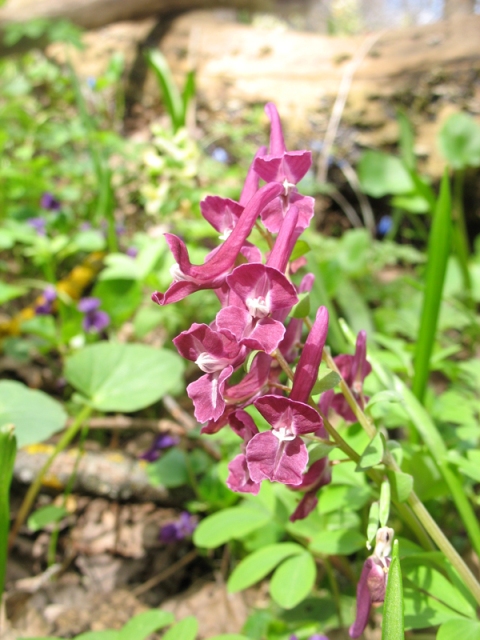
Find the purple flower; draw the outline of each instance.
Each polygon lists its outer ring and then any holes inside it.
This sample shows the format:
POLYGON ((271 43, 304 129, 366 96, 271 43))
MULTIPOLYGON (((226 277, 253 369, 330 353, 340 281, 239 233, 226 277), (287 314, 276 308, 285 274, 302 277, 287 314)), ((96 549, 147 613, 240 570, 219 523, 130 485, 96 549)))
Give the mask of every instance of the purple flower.
POLYGON ((134 259, 135 258, 137 257, 138 253, 138 248, 134 246, 131 246, 126 249, 126 255, 134 259))
POLYGON ((176 302, 201 289, 215 289, 220 287, 224 282, 254 225, 257 218, 261 211, 271 200, 284 191, 283 185, 275 183, 265 185, 253 197, 245 207, 233 231, 213 255, 209 257, 203 265, 196 266, 191 264, 186 246, 182 240, 173 234, 164 234, 177 264, 171 270, 174 280, 165 294, 156 291, 152 296, 153 301, 161 305, 176 302))
POLYGON ((35 230, 38 236, 46 236, 46 222, 43 218, 39 217, 33 217, 26 220, 27 224, 35 230))
POLYGON ((163 433, 155 438, 150 448, 141 455, 139 458, 149 462, 155 462, 160 456, 162 450, 177 445, 180 441, 178 437, 171 435, 167 433, 163 433))
MULTIPOLYGON (((372 369, 366 358, 366 331, 360 331, 357 337, 356 346, 354 355, 343 355, 337 356, 334 360, 340 372, 346 383, 350 388, 359 406, 363 409, 365 403, 365 399, 363 395, 363 382, 372 369)), ((343 394, 336 394, 331 397, 330 407, 347 421, 356 422, 356 417, 343 394)))
POLYGON ((330 483, 331 479, 331 469, 328 458, 325 457, 314 462, 309 469, 303 476, 301 484, 291 488, 294 490, 301 491, 305 491, 304 495, 297 506, 295 510, 289 519, 293 522, 306 517, 314 510, 318 502, 317 493, 320 488, 330 483))
POLYGON ((166 525, 161 528, 159 536, 160 541, 166 544, 173 543, 184 539, 187 537, 191 536, 197 525, 197 521, 196 518, 186 511, 181 513, 177 520, 166 525))
POLYGON ((217 327, 226 332, 230 332, 240 343, 248 348, 262 350, 269 354, 273 352, 283 338, 285 331, 283 323, 273 319, 271 315, 275 310, 290 309, 298 300, 294 287, 280 271, 271 267, 256 263, 239 265, 227 278, 227 283, 236 296, 239 306, 229 306, 222 309, 217 315, 217 327))
POLYGON ((217 420, 223 413, 225 406, 223 395, 226 381, 230 377, 234 370, 244 359, 244 349, 231 335, 220 331, 216 331, 207 325, 194 323, 190 329, 181 333, 173 341, 180 354, 187 359, 194 361, 205 374, 187 387, 187 393, 194 403, 195 407, 195 416, 200 423, 210 420, 217 420))
POLYGON ((40 205, 43 209, 50 211, 56 211, 60 210, 61 206, 60 201, 53 196, 53 194, 49 192, 44 192, 41 198, 40 205))
POLYGON ((267 103, 265 110, 271 121, 270 153, 257 158, 254 163, 254 168, 258 175, 267 182, 279 182, 285 186, 284 192, 265 206, 261 213, 262 220, 267 229, 273 233, 277 233, 280 229, 283 221, 291 205, 295 204, 299 213, 297 237, 309 224, 314 212, 314 198, 300 195, 295 186, 304 176, 312 165, 311 151, 300 151, 286 152, 281 124, 277 109, 273 103, 267 103))
POLYGON ((322 427, 323 423, 317 411, 304 403, 273 395, 267 395, 255 400, 254 405, 272 427, 272 431, 266 431, 256 435, 251 439, 246 448, 247 460, 251 478, 256 482, 261 482, 264 478, 286 484, 297 485, 302 484, 302 475, 308 462, 308 453, 305 445, 300 436, 307 433, 313 433, 322 427))
POLYGON ((315 321, 306 341, 299 360, 294 376, 290 399, 306 403, 311 393, 317 379, 319 367, 322 359, 323 348, 327 337, 329 316, 326 307, 320 307, 317 312, 315 321))
MULTIPOLYGON (((310 637, 308 640, 329 640, 327 636, 323 634, 315 634, 311 636, 310 637)), ((298 640, 298 637, 294 634, 292 635, 291 635, 289 640, 298 640)))
POLYGON ((391 562, 390 558, 386 557, 390 554, 394 534, 393 529, 386 527, 382 527, 377 532, 375 549, 373 554, 365 561, 357 588, 357 611, 355 621, 349 631, 350 638, 357 638, 361 636, 367 624, 370 612, 371 606, 377 606, 384 602, 389 567, 391 562))
POLYGON ((40 302, 36 305, 35 310, 36 315, 48 315, 52 313, 53 308, 53 304, 57 297, 57 293, 55 287, 49 285, 44 291, 41 297, 40 302))
POLYGON ((99 333, 105 329, 110 323, 110 318, 107 313, 99 309, 101 302, 98 298, 88 297, 80 300, 77 307, 79 311, 85 314, 82 322, 82 326, 85 331, 89 333, 99 333))

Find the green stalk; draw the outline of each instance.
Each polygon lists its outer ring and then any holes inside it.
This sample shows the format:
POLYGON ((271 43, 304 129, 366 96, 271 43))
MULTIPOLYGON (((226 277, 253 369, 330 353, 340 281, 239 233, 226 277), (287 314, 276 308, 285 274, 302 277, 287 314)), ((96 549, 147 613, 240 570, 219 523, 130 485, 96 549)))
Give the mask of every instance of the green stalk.
POLYGON ((447 173, 445 173, 442 180, 440 192, 435 211, 428 244, 426 276, 423 303, 414 361, 414 374, 412 386, 413 393, 419 401, 423 403, 430 371, 430 361, 435 339, 448 259, 450 252, 451 226, 451 202, 449 184, 447 173))
POLYGON ((84 423, 88 418, 92 412, 92 408, 88 406, 84 406, 80 411, 71 425, 64 433, 58 442, 37 476, 30 486, 20 507, 9 537, 9 547, 12 547, 19 530, 26 519, 42 486, 43 479, 58 454, 66 448, 78 433, 84 423))
MULTIPOLYGON (((450 490, 452 497, 464 524, 472 546, 476 553, 480 556, 480 526, 472 507, 465 495, 460 479, 446 461, 447 449, 435 425, 424 408, 401 380, 395 376, 390 375, 369 356, 375 371, 386 388, 393 388, 404 400, 404 405, 412 421, 420 433, 438 466, 450 490)), ((421 524, 458 572, 480 606, 480 586, 466 564, 433 519, 413 490, 407 500, 409 506, 421 524)), ((359 422, 372 439, 376 434, 376 428, 358 405, 350 389, 343 379, 330 354, 324 350, 323 358, 327 365, 339 374, 341 378, 340 385, 343 393, 359 422)), ((345 442, 328 421, 324 420, 325 428, 339 446, 354 460, 359 456, 348 446, 345 450, 340 441, 345 442)), ((384 463, 386 467, 398 472, 400 469, 388 450, 384 456, 384 463)), ((307 317, 306 323, 310 330, 313 324, 307 317)))
POLYGON ((0 428, 0 602, 1 602, 5 581, 8 546, 8 534, 10 523, 10 504, 9 500, 10 488, 16 454, 16 441, 13 425, 5 425, 0 428))
MULTIPOLYGON (((84 444, 89 431, 88 425, 83 427, 82 426, 78 451, 72 472, 65 488, 62 499, 62 507, 66 508, 67 500, 73 489, 77 475, 78 467, 84 451, 84 444)), ((60 529, 59 522, 55 522, 48 546, 47 557, 47 563, 50 568, 55 562, 57 545, 60 529)))
POLYGON ((468 265, 469 255, 469 246, 468 235, 466 227, 463 203, 464 169, 460 169, 454 172, 453 179, 453 241, 462 274, 464 286, 469 298, 471 295, 472 284, 468 265))

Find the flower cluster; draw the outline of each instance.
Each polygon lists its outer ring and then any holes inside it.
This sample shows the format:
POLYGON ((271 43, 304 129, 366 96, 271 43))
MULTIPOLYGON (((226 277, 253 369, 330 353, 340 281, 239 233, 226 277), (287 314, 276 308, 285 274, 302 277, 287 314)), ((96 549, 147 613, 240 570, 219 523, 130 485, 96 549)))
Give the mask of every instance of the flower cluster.
MULTIPOLYGON (((292 252, 299 237, 308 226, 314 214, 314 199, 300 194, 296 186, 309 170, 312 160, 310 151, 286 151, 279 114, 271 102, 265 108, 271 122, 270 148, 258 150, 249 170, 239 201, 210 195, 201 202, 202 215, 220 234, 223 243, 208 255, 203 265, 192 265, 186 246, 178 236, 167 233, 166 238, 176 263, 171 270, 173 282, 165 293, 155 292, 151 298, 160 305, 173 303, 204 289, 214 289, 222 307, 210 325, 196 323, 173 340, 175 347, 183 357, 196 363, 203 375, 189 385, 187 391, 194 404, 196 419, 203 424, 203 433, 213 433, 227 425, 242 439, 241 451, 229 464, 228 486, 234 491, 257 494, 263 480, 277 481, 305 493, 291 519, 303 518, 316 506, 318 489, 331 481, 328 459, 317 460, 308 467, 308 452, 303 436, 327 437, 322 418, 331 407, 349 420, 353 418, 332 391, 320 411, 312 404, 311 394, 317 378, 328 328, 328 312, 323 306, 318 310, 314 324, 300 352, 303 321, 290 315, 301 293, 309 292, 313 285, 313 275, 308 273, 297 287, 291 281, 292 274, 306 262, 302 259, 292 260, 292 252), (257 224, 263 224, 264 234, 270 239, 270 250, 265 256, 248 238, 257 224), (300 353, 290 391, 281 383, 282 365, 294 365, 300 353), (271 427, 260 432, 250 414, 244 410, 252 404, 271 427), (247 360, 251 365, 241 381, 231 379, 247 360)), ((342 360, 338 365, 358 398, 362 399, 361 386, 369 370, 365 358, 365 335, 360 335, 356 356, 339 356, 342 360)))

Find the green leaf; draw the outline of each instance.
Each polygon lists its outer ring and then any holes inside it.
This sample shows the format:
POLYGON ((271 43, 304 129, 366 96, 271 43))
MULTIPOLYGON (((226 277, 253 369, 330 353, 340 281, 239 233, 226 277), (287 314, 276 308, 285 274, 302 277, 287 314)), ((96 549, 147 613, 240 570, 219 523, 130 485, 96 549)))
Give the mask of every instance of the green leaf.
POLYGON ((289 315, 294 318, 300 319, 304 318, 309 315, 310 309, 310 294, 307 292, 298 294, 299 302, 294 306, 289 315))
POLYGON ((8 536, 10 521, 10 487, 13 474, 16 451, 16 441, 13 425, 4 425, 0 427, 0 600, 2 597, 4 589, 6 569, 6 561, 8 554, 8 536))
POLYGON ((115 630, 102 630, 100 631, 92 631, 81 634, 75 637, 75 640, 119 640, 119 636, 120 632, 115 630))
POLYGON ((289 556, 303 553, 304 548, 296 543, 285 542, 285 543, 272 544, 262 548, 249 555, 236 566, 229 579, 227 584, 229 593, 237 592, 244 589, 256 583, 267 575, 282 561, 289 556))
POLYGON ((402 110, 397 110, 397 117, 399 128, 399 144, 401 157, 406 167, 411 170, 415 169, 414 135, 412 125, 406 113, 402 110))
POLYGON ((383 621, 382 626, 382 640, 404 640, 404 615, 403 592, 402 577, 400 564, 398 546, 399 548, 398 540, 395 540, 393 547, 392 560, 389 568, 387 585, 385 597, 383 621))
POLYGON ((31 531, 35 532, 52 523, 58 522, 69 513, 65 507, 53 505, 48 505, 38 509, 29 516, 27 523, 28 526, 31 531))
POLYGON ((193 540, 196 546, 207 548, 215 548, 232 539, 239 539, 257 529, 263 526, 270 520, 271 516, 269 513, 250 506, 238 506, 222 510, 213 514, 202 520, 193 535, 193 540))
POLYGON ((165 394, 177 391, 181 385, 184 365, 182 359, 173 352, 137 344, 122 344, 110 342, 101 342, 86 347, 66 359, 65 377, 73 387, 87 397, 91 406, 101 411, 112 411, 133 412, 148 406, 159 400, 165 394))
POLYGON ((188 616, 169 629, 164 635, 162 640, 195 640, 198 630, 198 622, 196 616, 188 616))
POLYGON ((414 184, 407 170, 401 160, 394 156, 378 151, 366 151, 362 156, 357 167, 358 177, 363 190, 367 195, 378 198, 387 195, 392 195, 409 193, 414 190, 414 184))
POLYGON ((384 442, 381 433, 378 431, 364 451, 357 465, 356 470, 359 471, 364 471, 381 463, 384 455, 384 442))
POLYGON ((143 640, 152 633, 174 622, 175 619, 172 613, 157 609, 153 609, 136 615, 127 622, 120 631, 118 640, 143 640))
POLYGON ((173 79, 167 60, 158 49, 151 49, 146 54, 147 62, 154 71, 163 96, 164 103, 170 117, 174 133, 184 124, 184 107, 182 99, 173 79))
POLYGON ((435 626, 451 620, 465 620, 465 618, 434 598, 415 589, 404 587, 404 622, 406 630, 413 629, 420 629, 435 626))
POLYGON ((8 301, 16 298, 25 294, 27 290, 26 288, 8 284, 0 282, 0 304, 3 304, 8 301))
POLYGON ((390 510, 391 494, 390 484, 388 479, 382 482, 380 490, 379 511, 379 519, 381 527, 386 527, 389 517, 390 510))
POLYGON ((209 639, 210 640, 251 640, 246 636, 238 634, 220 634, 222 635, 217 635, 209 639))
POLYGON ((478 640, 480 637, 480 622, 472 620, 451 620, 442 624, 437 633, 436 640, 478 640))
POLYGON ((60 404, 41 391, 33 390, 18 382, 5 380, 0 382, 0 426, 7 424, 14 424, 18 448, 31 444, 41 442, 64 427, 67 416, 60 404))
POLYGON ((332 531, 322 531, 312 538, 309 547, 312 552, 328 555, 349 555, 365 546, 365 538, 358 531, 349 529, 339 529, 332 531))
POLYGON ((367 531, 367 539, 370 543, 375 539, 379 526, 379 505, 378 501, 374 501, 371 505, 369 512, 367 531))
POLYGON ((367 502, 371 495, 371 489, 367 486, 330 485, 323 488, 319 498, 318 511, 324 515, 342 509, 356 510, 362 508, 367 502))
POLYGON ((473 117, 465 113, 453 114, 447 119, 439 133, 438 140, 439 147, 441 152, 453 169, 463 169, 470 166, 480 166, 480 127, 473 117))
POLYGON ((400 403, 402 402, 402 397, 397 393, 393 391, 388 390, 384 390, 375 394, 370 398, 366 407, 366 410, 378 403, 382 402, 391 403, 395 402, 400 403))
POLYGON ((147 474, 150 482, 154 485, 160 485, 169 488, 179 487, 188 483, 189 479, 186 459, 184 451, 178 448, 172 448, 163 454, 160 459, 152 463, 147 466, 147 474))
POLYGON ((291 254, 290 261, 293 261, 301 257, 310 251, 311 249, 308 243, 300 238, 296 243, 291 254))
POLYGON ((333 371, 329 371, 316 382, 312 391, 312 394, 315 395, 322 393, 326 391, 334 388, 340 382, 341 378, 337 372, 333 371))
POLYGON ((405 570, 405 578, 409 581, 409 586, 427 593, 457 612, 468 617, 475 617, 475 613, 472 609, 470 604, 450 581, 438 571, 428 566, 423 565, 419 566, 408 566, 405 570))
POLYGON ((400 502, 405 502, 413 489, 414 480, 411 475, 401 472, 387 470, 387 475, 389 479, 394 499, 400 502))
POLYGON ((308 551, 295 556, 284 561, 276 570, 270 583, 270 593, 273 600, 280 606, 286 609, 292 609, 307 597, 312 590, 315 583, 316 573, 316 567, 314 558, 308 551))
POLYGON ((452 232, 450 191, 448 175, 445 172, 441 185, 440 192, 436 207, 428 244, 426 278, 424 295, 419 330, 416 342, 416 348, 414 361, 415 367, 412 389, 416 397, 422 402, 425 394, 430 368, 430 361, 435 339, 450 248, 452 232))

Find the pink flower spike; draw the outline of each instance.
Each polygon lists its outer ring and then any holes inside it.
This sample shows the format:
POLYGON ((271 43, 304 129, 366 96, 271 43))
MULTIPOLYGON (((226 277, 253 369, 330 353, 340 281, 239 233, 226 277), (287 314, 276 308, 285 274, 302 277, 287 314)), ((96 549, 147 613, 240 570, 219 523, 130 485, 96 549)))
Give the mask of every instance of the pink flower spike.
POLYGON ((286 180, 290 184, 297 184, 304 176, 312 164, 311 151, 300 151, 286 152, 282 128, 278 112, 274 103, 267 103, 265 110, 271 122, 271 129, 269 155, 257 158, 254 162, 254 166, 255 170, 260 177, 267 182, 277 181, 282 183, 286 180))
POLYGON ((275 436, 273 431, 267 431, 258 434, 251 439, 246 448, 246 458, 250 476, 254 482, 260 482, 265 479, 291 485, 301 484, 302 475, 308 460, 308 453, 305 445, 299 436, 289 440, 281 440, 275 436))
POLYGON ((314 432, 320 428, 323 423, 317 411, 309 405, 286 398, 274 395, 264 395, 255 401, 254 405, 262 415, 273 428, 276 433, 276 437, 282 440, 292 440, 295 436, 314 432))
POLYGON ((246 445, 258 432, 258 428, 250 415, 246 412, 242 410, 238 410, 229 416, 229 423, 231 428, 238 436, 242 438, 246 445))
POLYGON ((257 495, 260 489, 261 482, 254 482, 250 476, 245 454, 238 454, 228 465, 229 475, 226 481, 227 486, 234 492, 249 493, 257 495))
POLYGON ((239 204, 245 207, 257 192, 259 187, 259 178, 254 169, 254 165, 256 157, 263 157, 267 152, 267 148, 263 146, 258 149, 249 168, 239 200, 239 204))
POLYGON ((226 388, 224 396, 227 402, 234 402, 238 404, 247 402, 250 403, 251 399, 258 395, 262 394, 267 383, 272 362, 272 358, 265 353, 258 353, 254 359, 250 370, 240 383, 226 388))
POLYGON ((317 495, 318 490, 331 482, 331 469, 328 458, 325 457, 314 462, 303 476, 301 484, 291 488, 297 491, 307 491, 289 519, 293 522, 300 519, 307 517, 311 511, 315 508, 318 502, 317 495))
POLYGON ((217 327, 225 333, 229 333, 242 345, 251 349, 264 351, 268 354, 272 354, 276 349, 283 338, 285 331, 284 324, 269 317, 265 317, 260 319, 253 318, 248 311, 244 308, 233 306, 229 306, 219 311, 216 318, 217 327))
POLYGON ((314 324, 308 336, 295 372, 290 399, 302 402, 307 402, 316 381, 324 347, 328 331, 328 323, 329 317, 326 307, 320 307, 317 312, 314 324))
POLYGON ((275 104, 270 102, 265 105, 264 110, 269 118, 271 125, 269 153, 271 155, 279 156, 285 153, 286 149, 284 139, 282 127, 278 111, 275 104))
POLYGON ((230 364, 237 366, 242 360, 241 346, 230 336, 219 331, 216 331, 207 325, 194 323, 190 329, 179 334, 173 341, 181 356, 189 360, 196 362, 200 369, 206 373, 211 373, 222 370, 226 366, 230 364))
POLYGON ((245 208, 231 198, 223 198, 219 196, 208 196, 200 202, 200 208, 203 216, 216 230, 222 234, 220 237, 223 241, 231 234, 245 208))
POLYGON ((192 292, 192 285, 196 285, 196 290, 217 288, 221 286, 234 263, 263 208, 273 199, 285 190, 282 184, 266 184, 259 190, 246 206, 234 229, 227 239, 211 257, 202 265, 192 265, 185 245, 181 239, 171 234, 166 234, 166 238, 178 265, 173 268, 174 282, 165 294, 156 291, 151 298, 156 302, 162 305, 177 301, 192 292), (188 282, 191 287, 182 289, 175 285, 184 281, 188 282))
POLYGON ((286 308, 290 309, 299 301, 294 287, 281 272, 274 268, 256 263, 239 265, 228 277, 226 282, 243 302, 252 317, 260 319, 265 317, 275 311, 286 308))
POLYGON ((276 198, 264 208, 261 214, 261 218, 264 225, 271 233, 278 233, 288 210, 290 206, 295 205, 299 212, 296 233, 297 238, 309 225, 314 213, 314 200, 312 197, 299 194, 296 188, 290 186, 288 195, 283 194, 276 198))
POLYGON ((267 266, 274 268, 283 273, 285 273, 288 263, 296 241, 295 230, 298 219, 298 210, 293 204, 288 211, 286 216, 282 224, 274 245, 267 260, 267 266))
POLYGON ((203 423, 212 420, 218 420, 222 415, 225 409, 225 403, 223 397, 224 390, 226 382, 233 372, 234 368, 230 365, 219 371, 202 376, 187 387, 187 394, 192 399, 195 408, 194 413, 196 418, 199 423, 203 423))

